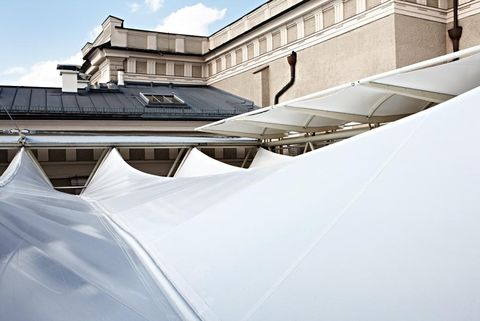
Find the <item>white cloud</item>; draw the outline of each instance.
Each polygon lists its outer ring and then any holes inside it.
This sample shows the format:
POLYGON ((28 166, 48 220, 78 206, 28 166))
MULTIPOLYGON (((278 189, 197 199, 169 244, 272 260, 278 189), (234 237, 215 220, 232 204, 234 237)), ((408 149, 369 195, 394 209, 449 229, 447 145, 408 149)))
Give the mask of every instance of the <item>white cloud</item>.
POLYGON ((156 27, 156 30, 165 32, 190 34, 199 35, 209 35, 209 26, 216 21, 223 19, 227 9, 220 9, 207 7, 202 3, 198 3, 194 5, 184 7, 172 13, 163 19, 162 23, 156 27))
POLYGON ((136 3, 129 3, 128 6, 131 13, 134 13, 140 10, 141 6, 139 3, 135 2, 136 3))
POLYGON ((128 6, 131 13, 135 13, 139 11, 145 6, 147 10, 151 12, 157 12, 163 6, 164 0, 145 0, 142 4, 138 2, 128 3, 127 6, 128 6))
POLYGON ((20 66, 16 66, 9 68, 1 72, 0 71, 0 75, 5 76, 12 76, 22 74, 26 72, 26 70, 24 67, 20 66))
POLYGON ((154 12, 158 11, 163 5, 163 0, 145 0, 145 4, 154 12))
POLYGON ((76 64, 80 65, 82 62, 82 53, 80 52, 65 59, 49 60, 36 63, 28 67, 14 67, 9 69, 19 68, 16 71, 23 71, 22 75, 16 79, 13 79, 7 82, 13 85, 34 86, 42 86, 61 87, 61 78, 57 69, 57 64, 76 64))
POLYGON ((89 39, 90 41, 94 41, 96 38, 102 31, 103 30, 101 25, 98 25, 92 29, 89 34, 89 39))

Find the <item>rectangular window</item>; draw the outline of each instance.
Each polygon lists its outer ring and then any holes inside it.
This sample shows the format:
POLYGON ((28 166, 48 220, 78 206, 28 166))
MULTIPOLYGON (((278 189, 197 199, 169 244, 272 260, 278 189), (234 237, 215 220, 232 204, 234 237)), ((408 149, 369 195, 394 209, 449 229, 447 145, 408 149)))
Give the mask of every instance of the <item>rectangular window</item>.
POLYGON ((159 75, 166 75, 166 63, 164 62, 157 62, 156 65, 156 74, 159 75))
POLYGON ((267 51, 267 42, 265 37, 259 40, 259 51, 260 55, 266 53, 267 51))
POLYGON ((192 77, 195 78, 201 78, 202 76, 202 66, 197 65, 193 65, 192 68, 192 77))
MULTIPOLYGON (((304 35, 307 36, 308 36, 314 33, 315 31, 315 16, 310 16, 304 20, 304 35)), ((352 1, 354 0, 350 0, 352 1)))
POLYGON ((0 163, 8 163, 8 150, 0 150, 0 163))
POLYGON ((231 67, 232 65, 232 59, 231 54, 227 54, 225 57, 226 63, 226 67, 227 69, 231 67))
POLYGON ((281 45, 281 36, 280 31, 275 31, 277 32, 272 33, 272 49, 276 49, 280 47, 281 45))
POLYGON ((289 26, 287 26, 287 43, 290 43, 296 40, 297 40, 297 24, 293 24, 289 26))
POLYGON ((247 59, 249 60, 253 58, 254 56, 254 46, 252 42, 251 44, 247 45, 247 59))
POLYGON ((183 77, 184 75, 184 64, 180 64, 176 63, 174 65, 174 76, 176 76, 183 77))
POLYGON ((129 160, 145 160, 145 149, 130 149, 129 152, 129 160))
POLYGON ((79 161, 92 161, 94 160, 94 156, 93 149, 77 149, 76 152, 76 160, 79 161))
MULTIPOLYGON (((327 28, 335 24, 335 18, 334 9, 335 8, 331 7, 323 11, 323 27, 326 28, 327 28)), ((369 0, 367 0, 367 10, 368 8, 368 4, 369 0)), ((376 1, 378 0, 374 0, 376 1)))
POLYGON ((225 148, 223 151, 223 159, 237 159, 237 149, 235 148, 225 148))
POLYGON ((61 162, 66 161, 66 150, 64 149, 49 149, 48 152, 48 160, 54 162, 61 162))
POLYGON ((235 51, 236 59, 236 65, 237 65, 243 62, 243 50, 240 48, 235 51))
POLYGON ((218 73, 222 71, 222 65, 220 57, 219 59, 217 59, 215 63, 216 63, 216 73, 218 73))
POLYGON ((181 99, 174 95, 162 95, 158 94, 140 93, 141 98, 144 100, 147 105, 148 106, 153 107, 165 105, 185 105, 184 101, 181 100, 181 99))
POLYGON ((137 61, 136 64, 136 73, 146 74, 147 72, 147 62, 145 61, 137 61))
POLYGON ((348 0, 344 2, 343 9, 343 19, 347 19, 355 15, 356 13, 356 0, 348 0))
POLYGON ((159 149, 155 149, 154 152, 154 156, 155 160, 169 160, 169 149, 165 148, 161 148, 159 149))
POLYGON ((201 151, 202 152, 208 156, 214 158, 215 158, 215 148, 202 148, 201 151))

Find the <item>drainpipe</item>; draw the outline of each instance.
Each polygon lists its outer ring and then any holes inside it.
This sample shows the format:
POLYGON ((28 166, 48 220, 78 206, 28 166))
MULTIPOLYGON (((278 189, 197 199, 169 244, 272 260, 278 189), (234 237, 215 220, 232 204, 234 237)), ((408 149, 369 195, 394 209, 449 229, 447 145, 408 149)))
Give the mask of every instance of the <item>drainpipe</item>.
POLYGON ((291 55, 287 57, 287 60, 290 66, 290 71, 291 75, 290 80, 275 96, 274 105, 278 104, 279 100, 280 97, 294 84, 295 80, 295 68, 297 60, 297 58, 296 60, 297 55, 295 51, 292 51, 291 55))
POLYGON ((450 38, 452 41, 453 52, 459 51, 459 41, 461 37, 462 33, 462 28, 458 23, 458 0, 453 0, 453 15, 454 17, 453 28, 447 31, 450 38))

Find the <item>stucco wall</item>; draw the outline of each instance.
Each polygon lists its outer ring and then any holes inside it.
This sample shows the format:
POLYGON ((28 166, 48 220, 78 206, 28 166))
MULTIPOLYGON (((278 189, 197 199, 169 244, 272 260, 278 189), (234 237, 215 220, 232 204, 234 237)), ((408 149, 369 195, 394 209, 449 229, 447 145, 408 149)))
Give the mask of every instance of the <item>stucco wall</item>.
MULTIPOLYGON (((470 47, 480 44, 480 15, 477 14, 463 19, 459 19, 459 25, 463 28, 462 32, 462 36, 460 40, 460 49, 464 49, 470 47)), ((452 51, 452 43, 446 32, 445 36, 447 49, 448 53, 452 51)), ((450 23, 446 25, 446 30, 451 29, 454 23, 450 23)))
POLYGON ((411 17, 402 15, 395 15, 396 62, 396 67, 398 68, 435 57, 446 54, 445 32, 445 24, 411 17))
MULTIPOLYGON (((331 39, 325 42, 297 52, 297 77, 294 86, 281 97, 280 102, 347 82, 395 68, 395 61, 394 16, 388 16, 345 34, 331 39)), ((252 73, 256 70, 250 70, 243 73, 215 83, 214 86, 243 97, 254 100, 257 105, 261 106, 261 76, 252 73)), ((276 60, 269 64, 270 94, 270 104, 272 104, 275 94, 288 82, 290 75, 289 66, 285 57, 276 60)))

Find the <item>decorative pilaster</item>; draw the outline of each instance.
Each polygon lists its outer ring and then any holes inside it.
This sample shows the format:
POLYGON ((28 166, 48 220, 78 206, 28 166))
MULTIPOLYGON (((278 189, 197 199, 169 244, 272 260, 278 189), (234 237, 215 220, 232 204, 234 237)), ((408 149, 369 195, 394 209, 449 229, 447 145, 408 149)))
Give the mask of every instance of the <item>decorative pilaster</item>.
POLYGON ((266 35, 266 40, 267 52, 271 51, 273 47, 272 39, 272 35, 273 34, 269 33, 267 34, 266 35))
POLYGON ((335 23, 341 22, 343 19, 343 1, 341 0, 339 0, 334 3, 334 11, 335 23))
POLYGON ((356 0, 356 14, 358 14, 364 12, 366 9, 366 0, 356 0))
POLYGON ((127 73, 136 73, 136 59, 134 58, 128 58, 127 61, 127 73))
POLYGON ((321 10, 316 13, 315 14, 315 31, 317 32, 323 29, 323 10, 322 12, 321 10))
POLYGON ((147 60, 147 74, 155 74, 156 72, 156 64, 155 60, 147 60))
POLYGON ((147 35, 147 49, 152 50, 156 50, 157 48, 157 37, 154 33, 153 35, 147 35))

